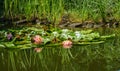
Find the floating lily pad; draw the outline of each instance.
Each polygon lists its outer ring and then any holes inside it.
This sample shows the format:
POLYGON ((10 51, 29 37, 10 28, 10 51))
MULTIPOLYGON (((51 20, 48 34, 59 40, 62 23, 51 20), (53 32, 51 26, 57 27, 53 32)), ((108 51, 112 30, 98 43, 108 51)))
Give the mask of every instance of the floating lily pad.
POLYGON ((82 42, 74 43, 74 45, 87 45, 96 44, 100 44, 105 42, 103 41, 98 41, 96 42, 82 42))
POLYGON ((16 37, 12 37, 15 39, 13 39, 10 41, 9 41, 5 39, 7 37, 1 38, 2 45, 1 43, 0 46, 0 47, 4 48, 19 49, 26 49, 36 47, 44 47, 42 46, 49 47, 54 47, 61 46, 62 41, 67 40, 69 39, 73 41, 73 45, 81 45, 96 44, 104 43, 105 40, 112 37, 115 37, 115 34, 102 36, 97 32, 95 32, 92 30, 87 30, 75 31, 67 29, 51 30, 49 31, 51 32, 48 32, 43 29, 41 29, 33 27, 26 27, 28 28, 23 28, 18 30, 17 28, 17 30, 13 29, 9 29, 9 31, 4 31, 2 36, 6 36, 4 35, 8 32, 10 32, 15 33, 12 35, 16 37), (40 35, 43 39, 43 43, 36 45, 32 44, 31 41, 31 37, 35 35, 40 35), (17 39, 16 34, 20 34, 18 33, 22 34, 20 35, 20 39, 23 39, 21 40, 17 40, 18 38, 17 39))
POLYGON ((99 37, 102 39, 105 39, 115 37, 115 34, 111 34, 113 35, 103 36, 99 37))
POLYGON ((6 47, 2 44, 0 44, 0 48, 4 48, 6 47))

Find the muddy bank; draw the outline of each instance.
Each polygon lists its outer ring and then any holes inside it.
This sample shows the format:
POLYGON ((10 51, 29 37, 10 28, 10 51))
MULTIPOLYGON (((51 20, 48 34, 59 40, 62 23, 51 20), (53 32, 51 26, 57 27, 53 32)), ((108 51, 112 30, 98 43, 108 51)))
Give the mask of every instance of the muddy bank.
POLYGON ((120 22, 115 21, 117 22, 106 22, 108 23, 99 22, 95 23, 97 22, 92 22, 86 21, 84 22, 80 23, 82 22, 73 22, 61 24, 59 24, 60 29, 61 28, 98 28, 102 27, 111 28, 115 28, 119 27, 119 24, 120 22))
POLYGON ((46 25, 47 26, 51 24, 53 22, 50 22, 48 18, 44 17, 45 18, 41 18, 35 17, 27 18, 24 16, 18 16, 10 18, 6 17, 0 17, 0 29, 8 28, 13 27, 26 26, 28 26, 38 24, 46 25))
POLYGON ((58 26, 61 28, 96 28, 103 27, 110 28, 114 28, 119 27, 120 21, 117 21, 113 18, 109 18, 107 21, 103 20, 95 22, 95 21, 88 20, 80 22, 76 22, 72 20, 69 19, 71 18, 67 15, 63 15, 65 16, 62 16, 61 20, 58 26))
MULTIPOLYGON (((61 18, 61 19, 57 25, 57 27, 64 28, 96 28, 103 27, 114 28, 119 27, 120 22, 115 20, 116 19, 110 19, 107 21, 98 21, 100 22, 89 21, 85 20, 87 21, 78 22, 71 20, 69 15, 63 15, 61 18)), ((47 18, 46 17, 40 18, 36 17, 32 17, 28 19, 24 16, 18 16, 16 17, 9 18, 3 17, 1 17, 0 20, 0 28, 7 27, 17 26, 22 25, 29 25, 27 24, 31 23, 31 25, 35 25, 35 24, 48 26, 53 25, 54 27, 55 21, 51 21, 47 18)))

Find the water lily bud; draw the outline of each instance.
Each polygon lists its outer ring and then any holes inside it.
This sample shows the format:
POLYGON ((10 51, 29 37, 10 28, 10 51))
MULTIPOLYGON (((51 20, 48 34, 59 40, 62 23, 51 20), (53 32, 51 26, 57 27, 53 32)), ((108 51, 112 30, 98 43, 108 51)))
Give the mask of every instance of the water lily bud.
POLYGON ((8 33, 7 35, 7 39, 10 40, 12 40, 13 36, 11 33, 8 33))
POLYGON ((81 38, 81 34, 78 30, 77 32, 76 30, 75 35, 77 38, 81 38))
POLYGON ((62 42, 63 48, 71 48, 72 46, 72 41, 68 40, 66 40, 62 42))
POLYGON ((43 41, 42 37, 38 35, 35 36, 31 38, 31 42, 35 44, 41 44, 43 41))
POLYGON ((52 32, 52 34, 53 37, 58 37, 59 35, 60 34, 56 31, 52 32))
POLYGON ((21 38, 21 36, 19 35, 14 36, 16 37, 16 40, 20 40, 21 38))
POLYGON ((68 29, 64 29, 63 28, 62 33, 67 33, 69 30, 68 29))
POLYGON ((42 50, 42 48, 34 48, 34 51, 37 52, 41 52, 42 50))

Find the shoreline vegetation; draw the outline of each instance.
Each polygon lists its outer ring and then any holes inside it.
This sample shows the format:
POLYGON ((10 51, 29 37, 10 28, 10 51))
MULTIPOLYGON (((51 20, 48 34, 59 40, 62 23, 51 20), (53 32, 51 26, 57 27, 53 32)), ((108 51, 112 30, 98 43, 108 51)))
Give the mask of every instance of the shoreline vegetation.
MULTIPOLYGON (((51 27, 59 27, 63 28, 67 27, 74 28, 90 28, 107 27, 117 27, 119 26, 120 14, 119 9, 120 11, 120 2, 117 0, 102 0, 104 1, 98 0, 97 1, 95 0, 59 0, 23 0, 19 1, 19 0, 5 0, 0 2, 4 3, 3 4, 3 8, 2 15, 0 18, 0 22, 7 23, 8 23, 7 25, 17 25, 25 23, 25 24, 30 23, 49 25, 49 24, 53 26, 51 27)), ((1 28, 2 27, 6 24, 0 24, 1 28)))

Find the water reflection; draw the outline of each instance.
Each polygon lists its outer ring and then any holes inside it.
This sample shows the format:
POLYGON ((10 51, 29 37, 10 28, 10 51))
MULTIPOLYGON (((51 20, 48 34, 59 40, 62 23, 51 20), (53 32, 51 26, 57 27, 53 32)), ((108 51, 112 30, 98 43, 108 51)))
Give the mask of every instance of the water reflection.
POLYGON ((104 44, 88 45, 75 45, 71 48, 69 49, 65 49, 61 47, 53 47, 55 48, 50 47, 46 47, 42 49, 42 52, 38 53, 35 52, 34 49, 20 50, 14 50, 0 49, 0 69, 4 71, 119 71, 120 67, 120 34, 119 29, 98 29, 95 31, 100 31, 101 34, 108 34, 115 33, 116 35, 116 37, 108 40, 103 43, 104 44))

